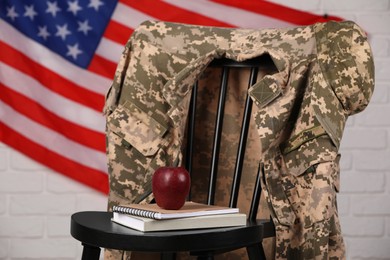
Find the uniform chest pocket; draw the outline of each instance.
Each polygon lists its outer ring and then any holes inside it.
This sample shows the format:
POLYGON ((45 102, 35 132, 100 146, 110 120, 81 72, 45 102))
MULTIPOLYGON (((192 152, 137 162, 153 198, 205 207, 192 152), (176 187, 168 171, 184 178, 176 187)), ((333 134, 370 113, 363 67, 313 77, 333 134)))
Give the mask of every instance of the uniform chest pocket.
POLYGON ((107 118, 107 127, 114 133, 122 139, 121 141, 123 146, 133 147, 144 156, 151 156, 155 154, 164 142, 163 137, 167 130, 167 128, 158 122, 134 104, 128 101, 126 101, 123 105, 119 105, 107 118))

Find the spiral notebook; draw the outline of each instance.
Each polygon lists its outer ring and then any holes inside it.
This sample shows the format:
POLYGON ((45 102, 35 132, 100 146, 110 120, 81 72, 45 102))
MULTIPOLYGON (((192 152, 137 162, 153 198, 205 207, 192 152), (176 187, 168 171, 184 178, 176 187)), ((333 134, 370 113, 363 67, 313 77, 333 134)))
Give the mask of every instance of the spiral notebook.
POLYGON ((239 213, 239 208, 232 208, 221 206, 210 205, 188 201, 178 210, 168 210, 160 208, 157 204, 135 204, 115 206, 113 208, 113 213, 119 213, 132 216, 136 216, 140 217, 160 220, 167 219, 183 218, 214 215, 239 213))

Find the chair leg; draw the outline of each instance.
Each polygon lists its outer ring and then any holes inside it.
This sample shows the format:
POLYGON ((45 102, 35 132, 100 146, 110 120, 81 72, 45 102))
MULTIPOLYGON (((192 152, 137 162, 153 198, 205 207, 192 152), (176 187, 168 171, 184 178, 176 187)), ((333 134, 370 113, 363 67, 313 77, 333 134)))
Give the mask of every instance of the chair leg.
POLYGON ((97 247, 82 243, 83 247, 82 260, 99 260, 101 248, 97 247))
POLYGON ((248 258, 251 260, 257 260, 262 259, 266 260, 266 259, 264 251, 262 244, 257 244, 249 246, 245 249, 247 249, 248 258))
POLYGON ((176 253, 172 252, 174 253, 161 253, 161 255, 160 259, 163 260, 175 260, 176 258, 176 253))

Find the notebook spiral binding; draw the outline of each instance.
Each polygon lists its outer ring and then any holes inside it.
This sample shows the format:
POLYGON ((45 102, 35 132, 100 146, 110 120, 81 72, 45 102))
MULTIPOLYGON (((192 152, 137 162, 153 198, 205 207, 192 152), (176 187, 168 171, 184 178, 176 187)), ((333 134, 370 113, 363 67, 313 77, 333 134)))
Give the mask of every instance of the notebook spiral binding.
POLYGON ((119 206, 113 206, 113 212, 114 212, 136 216, 154 219, 157 219, 157 212, 150 211, 132 208, 131 207, 119 206))

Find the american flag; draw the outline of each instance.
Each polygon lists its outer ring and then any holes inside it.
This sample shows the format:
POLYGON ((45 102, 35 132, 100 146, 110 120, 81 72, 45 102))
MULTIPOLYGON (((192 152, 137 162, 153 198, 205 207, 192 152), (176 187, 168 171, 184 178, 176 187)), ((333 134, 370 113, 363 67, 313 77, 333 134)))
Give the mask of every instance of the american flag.
POLYGON ((0 141, 58 172, 98 190, 104 193, 108 193, 108 179, 105 152, 105 123, 102 111, 104 96, 111 83, 118 60, 125 44, 134 29, 144 20, 159 20, 212 26, 258 28, 276 28, 310 24, 330 20, 341 20, 336 17, 325 17, 295 10, 266 1, 244 0, 116 0, 0 0, 0 141))

